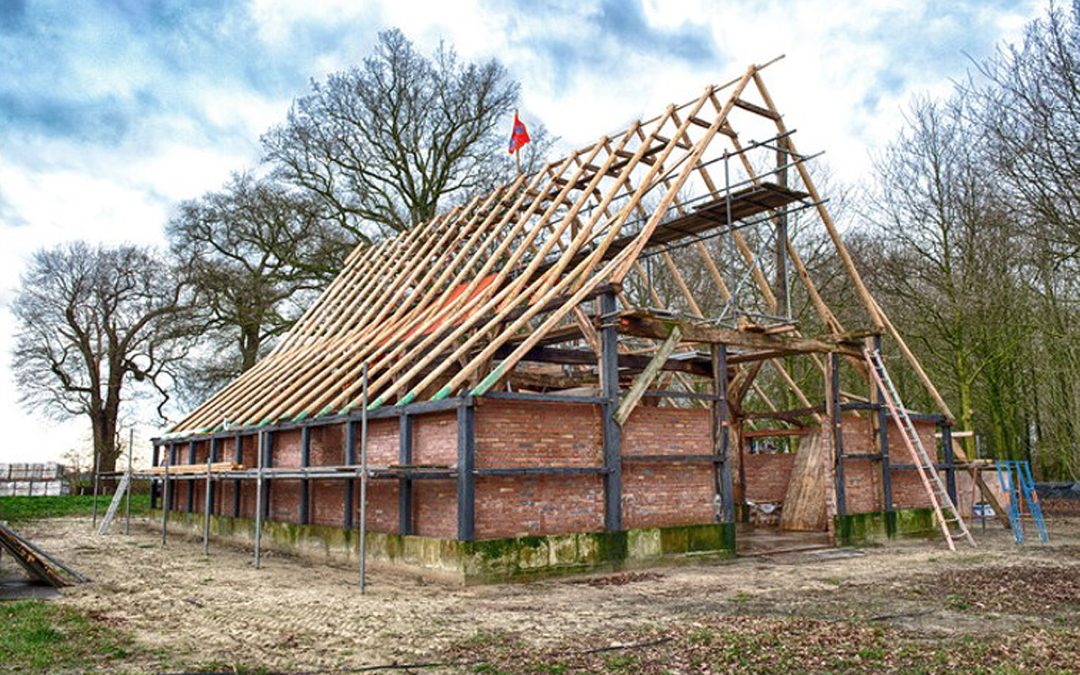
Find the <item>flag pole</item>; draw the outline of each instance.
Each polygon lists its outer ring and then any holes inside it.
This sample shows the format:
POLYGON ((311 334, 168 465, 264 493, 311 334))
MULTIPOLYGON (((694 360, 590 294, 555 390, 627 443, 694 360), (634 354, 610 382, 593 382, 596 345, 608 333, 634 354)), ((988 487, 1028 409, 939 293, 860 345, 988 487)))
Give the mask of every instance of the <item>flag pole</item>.
MULTIPOLYGON (((520 147, 515 148, 514 154, 516 161, 517 176, 520 177, 521 173, 520 152, 520 147)), ((519 118, 519 110, 515 108, 515 124, 519 118)))

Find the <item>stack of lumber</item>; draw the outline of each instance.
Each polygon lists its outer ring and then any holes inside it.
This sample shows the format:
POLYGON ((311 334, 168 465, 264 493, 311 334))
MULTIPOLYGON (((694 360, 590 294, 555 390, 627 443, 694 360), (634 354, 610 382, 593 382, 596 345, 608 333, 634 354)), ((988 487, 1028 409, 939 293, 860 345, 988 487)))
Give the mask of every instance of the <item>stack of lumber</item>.
POLYGON ((3 523, 0 523, 0 547, 9 553, 26 571, 34 579, 57 588, 68 586, 89 581, 88 579, 38 548, 3 523))
POLYGON ((823 431, 819 430, 802 438, 797 452, 780 517, 780 528, 784 530, 799 531, 823 531, 827 528, 826 495, 827 483, 829 479, 830 445, 823 431))
MULTIPOLYGON (((206 464, 182 464, 167 467, 167 471, 169 475, 188 474, 201 474, 206 472, 207 468, 206 464)), ((244 465, 228 461, 211 463, 210 468, 211 473, 244 470, 244 465)), ((166 466, 157 466, 149 469, 147 473, 158 475, 166 474, 166 466)))

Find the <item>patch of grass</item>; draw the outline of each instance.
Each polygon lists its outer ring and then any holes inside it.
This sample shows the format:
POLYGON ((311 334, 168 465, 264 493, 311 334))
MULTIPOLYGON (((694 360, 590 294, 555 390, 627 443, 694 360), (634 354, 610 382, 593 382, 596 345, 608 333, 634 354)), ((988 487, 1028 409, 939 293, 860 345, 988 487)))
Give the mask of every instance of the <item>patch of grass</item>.
POLYGON ((38 600, 30 600, 0 604, 0 662, 5 669, 22 670, 93 670, 114 667, 128 657, 133 649, 132 639, 100 621, 72 609, 38 600))
POLYGON ((608 671, 617 672, 632 672, 636 671, 639 664, 639 660, 637 656, 630 654, 620 654, 608 657, 604 663, 608 671))
MULTIPOLYGON (((93 514, 94 495, 63 495, 61 496, 12 496, 0 497, 0 520, 6 520, 13 523, 38 519, 93 514)), ((132 494, 131 499, 131 515, 143 515, 149 511, 149 494, 132 494)), ((113 495, 99 495, 98 500, 98 508, 99 516, 104 516, 113 495)), ((117 514, 118 519, 123 517, 123 503, 117 514)))
POLYGON ((705 628, 692 631, 687 635, 687 638, 691 644, 710 644, 713 640, 716 634, 711 630, 705 628))
POLYGON ((968 599, 962 594, 954 593, 952 594, 948 594, 945 599, 946 603, 950 608, 958 610, 963 610, 969 607, 968 599))

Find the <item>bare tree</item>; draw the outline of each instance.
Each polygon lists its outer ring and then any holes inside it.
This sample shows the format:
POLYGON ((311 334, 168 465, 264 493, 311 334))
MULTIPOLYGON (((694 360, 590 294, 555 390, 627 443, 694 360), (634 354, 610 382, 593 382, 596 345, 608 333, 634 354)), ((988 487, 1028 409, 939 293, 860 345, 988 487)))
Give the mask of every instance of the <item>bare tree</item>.
POLYGON ((276 337, 287 331, 311 297, 336 273, 349 249, 340 229, 328 224, 312 198, 298 195, 273 180, 236 175, 220 190, 182 204, 166 229, 174 256, 188 269, 198 299, 195 310, 189 315, 193 330, 201 335, 200 346, 184 364, 183 395, 199 401, 216 388, 254 365, 276 337))
MULTIPOLYGON (((495 59, 482 63, 461 63, 453 49, 443 45, 429 58, 419 53, 398 29, 380 33, 374 53, 358 67, 329 75, 324 83, 311 82, 311 92, 294 102, 285 123, 262 136, 267 159, 283 178, 317 195, 343 228, 360 241, 390 235, 432 218, 441 204, 463 200, 505 181, 515 170, 507 151, 511 113, 519 97, 519 85, 510 79, 504 67, 495 59)), ((533 124, 529 130, 534 142, 527 146, 526 168, 533 169, 551 144, 541 125, 533 124)))
POLYGON ((1069 11, 1052 4, 1045 17, 1028 25, 1021 46, 1001 47, 994 57, 977 64, 977 71, 961 90, 972 102, 972 119, 986 132, 986 164, 1018 198, 1023 207, 1023 217, 1060 256, 1074 265, 1080 257, 1080 157, 1076 152, 1080 139, 1080 2, 1075 2, 1069 11))
POLYGON ((95 247, 79 242, 35 254, 12 306, 18 324, 13 368, 24 406, 60 419, 85 415, 90 420, 94 447, 103 471, 113 471, 120 450, 116 440, 121 403, 140 394, 156 398, 158 414, 164 418, 163 406, 168 402, 173 368, 184 355, 188 343, 175 320, 184 311, 183 296, 186 288, 174 270, 152 250, 133 246, 95 247))

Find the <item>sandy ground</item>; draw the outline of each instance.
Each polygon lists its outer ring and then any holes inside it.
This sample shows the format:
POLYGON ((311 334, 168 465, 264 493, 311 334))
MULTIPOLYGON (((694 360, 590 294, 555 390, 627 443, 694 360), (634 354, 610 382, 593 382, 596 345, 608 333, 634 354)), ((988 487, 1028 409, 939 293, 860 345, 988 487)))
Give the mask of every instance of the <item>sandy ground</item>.
MULTIPOLYGON (((1080 621, 1080 606, 1063 605, 1045 613, 997 614, 991 623, 977 613, 954 611, 941 599, 955 590, 934 586, 942 574, 967 574, 977 570, 1039 569, 1080 581, 1080 520, 1051 522, 1051 544, 1016 547, 1009 533, 991 524, 985 532, 975 530, 980 547, 950 554, 942 542, 909 541, 882 547, 792 553, 615 575, 555 580, 526 584, 463 588, 430 583, 377 571, 370 573, 367 595, 358 594, 356 570, 271 553, 263 556, 262 569, 255 570, 252 551, 213 543, 209 557, 203 557, 200 539, 173 534, 163 549, 151 525, 132 527, 132 534, 95 535, 87 518, 40 521, 20 528, 37 544, 92 578, 95 582, 65 590, 59 602, 81 609, 134 635, 147 648, 130 667, 151 670, 214 664, 257 666, 278 670, 328 670, 437 659, 442 651, 480 635, 510 634, 536 646, 553 645, 570 636, 595 635, 599 646, 618 639, 620 631, 720 615, 793 616, 868 621, 934 636, 996 634, 1008 629, 1008 622, 1057 624, 1080 621)), ((974 599, 981 591, 974 584, 968 592, 974 599)), ((988 592, 1009 595, 1008 587, 988 592)))

